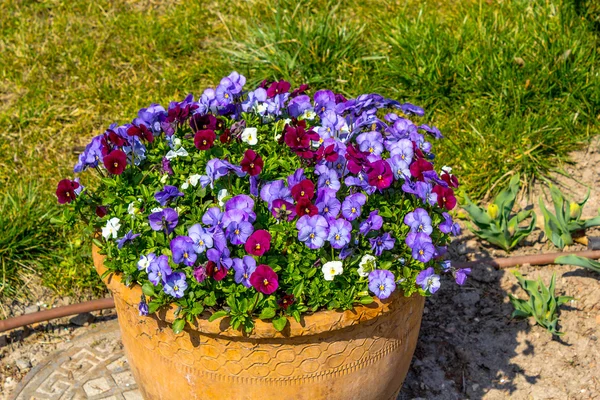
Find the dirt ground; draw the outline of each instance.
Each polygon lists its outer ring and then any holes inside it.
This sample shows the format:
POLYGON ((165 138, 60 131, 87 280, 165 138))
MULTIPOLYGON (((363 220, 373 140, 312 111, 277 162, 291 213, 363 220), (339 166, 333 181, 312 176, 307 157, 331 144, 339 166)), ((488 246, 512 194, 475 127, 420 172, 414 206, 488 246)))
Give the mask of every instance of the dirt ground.
MULTIPOLYGON (((419 340, 413 361, 399 399, 542 399, 600 399, 600 274, 569 266, 536 266, 524 265, 516 268, 497 270, 482 263, 473 268, 472 276, 464 287, 459 287, 449 280, 444 281, 440 290, 427 300, 419 340), (557 276, 557 293, 576 297, 573 301, 560 308, 560 329, 566 333, 558 341, 531 320, 514 320, 509 317, 512 311, 507 294, 511 293, 523 298, 524 293, 519 289, 513 270, 517 270, 529 279, 541 277, 547 284, 554 272, 557 276)), ((114 311, 105 311, 92 317, 85 316, 71 323, 69 318, 53 321, 31 330, 17 330, 0 336, 0 399, 8 398, 8 394, 32 367, 76 336, 85 333, 95 324, 114 317, 114 311)), ((574 165, 564 167, 569 178, 558 174, 557 183, 577 200, 583 198, 588 187, 592 188, 592 195, 584 210, 584 218, 597 215, 600 204, 600 144, 596 140, 587 148, 573 154, 574 165)), ((507 256, 504 252, 480 242, 465 228, 461 237, 453 243, 450 253, 452 259, 462 261, 507 256)), ((539 228, 510 255, 546 253, 557 251, 539 228)), ((34 304, 3 304, 3 317, 35 311, 45 304, 41 301, 34 304)), ((37 298, 58 305, 69 303, 70 299, 52 300, 49 292, 42 291, 37 298)), ((540 186, 534 186, 532 194, 535 201, 544 194, 540 186)), ((571 251, 585 249, 580 244, 565 249, 571 251)), ((534 208, 538 213, 540 229, 543 224, 537 203, 534 208)), ((600 236, 600 229, 589 231, 589 236, 600 236)), ((523 208, 533 202, 525 198, 520 202, 523 208)))

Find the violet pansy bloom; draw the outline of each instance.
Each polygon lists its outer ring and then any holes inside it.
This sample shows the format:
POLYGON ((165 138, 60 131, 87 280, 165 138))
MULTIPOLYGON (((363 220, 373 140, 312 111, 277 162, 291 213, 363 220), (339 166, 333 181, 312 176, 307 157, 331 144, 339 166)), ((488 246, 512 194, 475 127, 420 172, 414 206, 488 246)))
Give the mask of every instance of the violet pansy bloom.
POLYGON ((304 180, 307 179, 304 173, 304 169, 303 168, 299 168, 291 175, 287 177, 287 181, 288 185, 290 188, 295 186, 304 180))
POLYGON ((361 193, 357 193, 346 197, 342 204, 342 214, 348 221, 352 221, 359 217, 361 213, 362 207, 366 201, 366 196, 361 193))
POLYGON ((382 153, 384 147, 381 133, 375 131, 371 132, 366 132, 361 134, 357 136, 356 141, 359 147, 360 151, 372 154, 379 155, 382 153))
POLYGON ((454 272, 455 282, 459 285, 464 285, 467 279, 467 277, 471 272, 471 268, 460 268, 462 269, 458 269, 454 272))
POLYGON ((416 284, 420 286, 425 291, 427 291, 432 294, 436 292, 439 288, 441 284, 440 283, 440 279, 439 275, 437 275, 432 267, 429 267, 418 274, 416 278, 416 284))
POLYGON ((392 250, 395 244, 396 239, 392 237, 390 233, 386 232, 381 236, 374 238, 369 239, 370 245, 371 243, 371 248, 374 252, 376 256, 380 256, 384 250, 392 250))
POLYGON ((402 139, 396 142, 386 141, 386 147, 392 157, 397 156, 402 160, 409 164, 411 163, 414 155, 414 151, 413 142, 408 139, 402 139))
POLYGON ((362 235, 365 235, 372 230, 378 230, 382 228, 383 222, 383 218, 378 214, 380 210, 375 210, 370 213, 368 218, 360 223, 359 230, 362 235))
POLYGON ((209 232, 214 232, 215 229, 220 228, 224 228, 222 219, 224 214, 219 207, 210 207, 205 213, 202 217, 202 223, 208 226, 209 232))
POLYGON ((290 202, 293 201, 290 190, 285 184, 283 180, 278 180, 264 184, 260 191, 260 195, 261 199, 269 204, 269 207, 271 207, 274 201, 280 199, 290 202))
POLYGON ((179 191, 177 187, 169 185, 165 185, 163 191, 161 191, 156 193, 154 197, 161 205, 161 206, 165 206, 168 202, 179 197, 185 196, 179 191))
POLYGON ((155 286, 161 283, 164 284, 168 276, 172 274, 172 270, 168 262, 168 257, 164 255, 161 255, 152 262, 150 264, 148 267, 148 278, 155 286))
POLYGON ((233 260, 233 268, 235 272, 234 279, 236 283, 240 283, 247 287, 251 287, 250 277, 257 267, 256 262, 251 256, 246 255, 241 259, 237 258, 233 260))
POLYGON ((407 236, 406 240, 406 244, 412 249, 412 256, 414 259, 424 263, 426 263, 431 260, 435 252, 435 248, 430 237, 424 233, 420 233, 410 232, 407 236))
POLYGON ((328 236, 329 230, 329 225, 327 221, 323 216, 319 215, 310 216, 304 215, 297 221, 296 226, 298 230, 298 239, 306 244, 311 249, 316 249, 322 247, 328 236))
POLYGON ((404 219, 404 223, 409 226, 412 232, 422 232, 428 235, 432 233, 433 229, 431 225, 431 219, 426 210, 422 208, 418 208, 413 211, 407 214, 404 219))
POLYGON ((336 106, 335 100, 335 96, 333 92, 329 90, 318 90, 314 95, 314 102, 315 104, 314 109, 317 114, 322 115, 325 111, 330 110, 335 110, 336 106))
POLYGON ((153 263, 157 258, 158 257, 154 253, 150 253, 147 255, 141 255, 139 260, 137 264, 138 268, 138 270, 143 271, 141 270, 148 272, 148 269, 151 263, 153 263))
POLYGON ((223 268, 228 269, 232 267, 233 261, 230 256, 230 251, 228 247, 224 246, 216 246, 213 248, 208 250, 206 254, 208 259, 214 263, 215 263, 217 269, 223 268))
POLYGON ((334 219, 338 216, 341 209, 341 203, 336 197, 334 193, 328 190, 322 190, 324 191, 319 191, 316 202, 317 207, 320 215, 322 215, 328 219, 334 219))
POLYGON ((188 236, 193 240, 194 244, 194 249, 197 254, 204 253, 208 249, 213 247, 213 236, 209 233, 207 229, 203 228, 200 224, 195 224, 188 229, 188 236))
POLYGON ((279 220, 283 220, 292 221, 296 217, 297 213, 294 205, 291 203, 281 199, 276 199, 278 200, 273 201, 271 208, 272 215, 279 220))
POLYGON ((461 229, 459 224, 454 222, 452 218, 447 212, 443 212, 442 215, 444 218, 444 222, 440 223, 438 227, 442 233, 449 234, 450 232, 453 236, 457 236, 460 235, 461 229))
POLYGON ((172 254, 173 261, 177 264, 183 263, 188 266, 192 266, 195 262, 197 258, 194 241, 190 237, 186 236, 179 236, 170 241, 170 246, 172 254))
POLYGON ((337 172, 335 170, 325 167, 326 171, 322 171, 320 175, 316 186, 320 189, 325 188, 329 189, 333 191, 338 191, 340 188, 340 184, 337 172))
POLYGON ((140 234, 133 234, 132 230, 128 231, 123 237, 117 240, 118 248, 121 249, 126 244, 133 241, 136 238, 140 236, 140 234))
POLYGON ((172 296, 176 298, 180 298, 184 296, 184 292, 188 285, 187 284, 186 277, 185 273, 181 272, 175 272, 169 276, 164 284, 164 288, 163 289, 165 293, 172 296))
POLYGON ((176 211, 171 208, 166 208, 162 210, 149 215, 149 223, 151 228, 156 231, 165 231, 170 234, 174 230, 178 223, 178 215, 176 211))
POLYGON ((368 278, 368 286, 370 291, 375 294, 378 298, 383 300, 389 297, 393 292, 396 288, 395 280, 393 273, 387 270, 374 270, 369 273, 368 278))
POLYGON ((394 175, 394 178, 398 180, 402 178, 410 177, 410 173, 409 164, 405 161, 398 155, 396 155, 391 158, 387 160, 391 168, 394 175))
POLYGON ((248 195, 241 194, 233 197, 226 202, 225 205, 226 215, 228 211, 235 210, 240 210, 247 214, 249 222, 254 222, 256 219, 256 215, 254 212, 254 200, 248 195))
POLYGON ((350 243, 352 227, 351 223, 344 219, 340 218, 329 222, 329 234, 327 239, 330 243, 333 248, 337 249, 341 249, 345 246, 350 243))

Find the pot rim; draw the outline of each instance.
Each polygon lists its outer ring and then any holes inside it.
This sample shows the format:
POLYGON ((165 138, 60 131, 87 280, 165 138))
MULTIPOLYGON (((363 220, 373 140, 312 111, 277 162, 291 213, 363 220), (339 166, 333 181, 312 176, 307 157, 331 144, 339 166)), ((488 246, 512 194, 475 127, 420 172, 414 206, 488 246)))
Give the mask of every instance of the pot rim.
MULTIPOLYGON (((224 317, 211 322, 207 321, 212 313, 205 311, 200 317, 196 317, 192 323, 186 323, 184 330, 198 331, 205 334, 232 337, 242 337, 259 339, 266 338, 284 338, 316 335, 321 333, 345 328, 372 320, 399 308, 408 306, 420 295, 416 294, 410 297, 403 296, 400 290, 396 290, 389 298, 383 301, 374 296, 374 302, 369 305, 356 305, 353 310, 338 311, 334 310, 324 310, 302 316, 299 324, 294 318, 287 317, 288 323, 282 332, 277 331, 270 322, 266 322, 254 317, 254 330, 249 334, 239 330, 235 330, 226 322, 229 317, 224 317)), ((115 298, 120 299, 130 306, 137 308, 142 294, 141 286, 136 283, 129 286, 125 285, 121 273, 111 272, 102 279, 115 298)), ((170 324, 176 319, 175 314, 177 306, 172 303, 167 306, 161 307, 157 313, 147 316, 170 324)), ((104 265, 105 255, 100 254, 98 245, 92 244, 92 257, 96 271, 101 276, 108 271, 104 265)))

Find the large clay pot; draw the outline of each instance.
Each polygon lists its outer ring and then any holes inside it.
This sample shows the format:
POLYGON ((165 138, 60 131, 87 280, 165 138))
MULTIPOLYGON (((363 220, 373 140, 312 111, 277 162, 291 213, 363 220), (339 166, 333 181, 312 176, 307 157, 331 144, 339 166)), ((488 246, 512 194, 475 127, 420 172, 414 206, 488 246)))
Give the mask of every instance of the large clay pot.
MULTIPOLYGON (((287 400, 291 399, 326 400, 393 400, 398 395, 411 361, 418 337, 424 302, 423 297, 414 296, 407 298, 397 293, 384 302, 377 301, 368 306, 357 306, 354 311, 323 311, 307 316, 299 323, 291 318, 285 332, 278 332, 268 323, 257 320, 254 331, 248 335, 231 329, 225 321, 207 322, 207 316, 196 320, 194 326, 187 325, 184 331, 176 336, 171 328, 175 306, 159 311, 158 316, 139 317, 137 307, 142 293, 139 284, 128 287, 122 283, 119 274, 109 274, 104 279, 114 298, 126 354, 136 380, 145 399, 178 399, 287 400)), ((103 265, 103 258, 94 247, 93 256, 97 271, 102 275, 106 270, 103 265)))

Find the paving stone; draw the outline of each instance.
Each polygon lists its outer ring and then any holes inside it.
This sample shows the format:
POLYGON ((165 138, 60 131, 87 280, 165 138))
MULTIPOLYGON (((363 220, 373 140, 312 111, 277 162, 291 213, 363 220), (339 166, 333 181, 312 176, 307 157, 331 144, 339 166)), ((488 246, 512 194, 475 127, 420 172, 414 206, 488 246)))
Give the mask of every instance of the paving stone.
POLYGON ((117 320, 100 323, 97 328, 73 340, 67 348, 50 356, 32 369, 19 384, 9 398, 11 400, 31 400, 35 399, 58 400, 144 400, 138 390, 123 350, 117 320))

